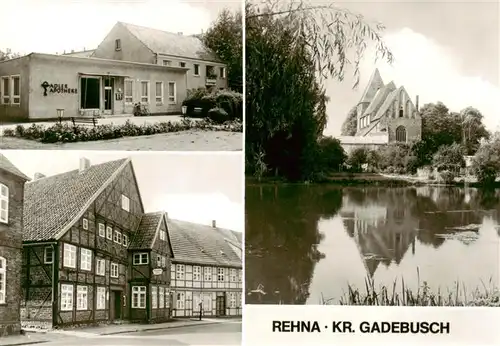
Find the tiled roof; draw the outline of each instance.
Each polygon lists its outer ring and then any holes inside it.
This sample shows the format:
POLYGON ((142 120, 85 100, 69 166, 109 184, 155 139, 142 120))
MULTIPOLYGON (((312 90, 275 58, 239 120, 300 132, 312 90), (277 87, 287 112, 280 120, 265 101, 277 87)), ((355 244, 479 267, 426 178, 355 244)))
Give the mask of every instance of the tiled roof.
POLYGON ((242 267, 242 262, 221 233, 212 227, 189 222, 169 219, 168 221, 168 228, 174 256, 173 261, 202 264, 221 266, 229 266, 242 267))
POLYGON ((376 69, 370 78, 370 79, 363 93, 361 98, 360 103, 368 102, 372 101, 375 94, 375 91, 380 87, 384 85, 383 81, 381 77, 378 69, 376 69))
POLYGON ((165 212, 156 212, 154 213, 148 213, 143 215, 140 223, 138 228, 130 242, 129 249, 151 249, 155 235, 160 224, 160 222, 165 212))
POLYGON ((121 159, 91 166, 81 173, 76 170, 44 178, 27 183, 25 187, 24 222, 23 241, 38 241, 55 239, 58 234, 62 230, 77 217, 96 195, 123 166, 129 159, 121 159))
POLYGON ((205 47, 202 42, 198 37, 168 32, 151 28, 120 22, 118 22, 122 25, 150 49, 155 53, 190 58, 211 61, 219 61, 215 54, 205 47))
POLYGON ((26 180, 30 180, 31 179, 24 174, 15 166, 2 154, 0 152, 0 169, 2 169, 10 173, 26 180))

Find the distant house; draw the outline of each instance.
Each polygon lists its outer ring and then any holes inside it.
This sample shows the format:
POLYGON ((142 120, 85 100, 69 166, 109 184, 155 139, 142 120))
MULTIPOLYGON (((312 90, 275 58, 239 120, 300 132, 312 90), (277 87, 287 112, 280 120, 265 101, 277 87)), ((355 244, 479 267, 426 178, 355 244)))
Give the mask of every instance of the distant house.
POLYGON ((11 163, 7 158, 0 154, 0 337, 12 334, 19 334, 21 328, 20 317, 20 299, 22 295, 20 282, 22 255, 22 219, 24 200, 24 183, 30 179, 11 163))
POLYGON ((242 281, 241 235, 229 230, 218 228, 214 220, 212 226, 199 225, 183 221, 169 220, 169 232, 171 239, 174 256, 172 260, 171 287, 173 294, 173 316, 178 317, 199 315, 201 302, 203 316, 237 316, 242 314, 242 281))
POLYGON ((201 87, 211 89, 227 89, 227 76, 226 65, 218 60, 213 53, 206 49, 198 37, 174 33, 118 22, 95 50, 89 50, 58 55, 33 53, 18 58, 0 62, 0 120, 9 121, 18 121, 31 119, 48 120, 57 119, 57 109, 64 109, 65 117, 86 116, 111 117, 109 116, 133 115, 135 103, 147 105, 151 114, 180 114, 182 101, 186 98, 188 89, 201 87))

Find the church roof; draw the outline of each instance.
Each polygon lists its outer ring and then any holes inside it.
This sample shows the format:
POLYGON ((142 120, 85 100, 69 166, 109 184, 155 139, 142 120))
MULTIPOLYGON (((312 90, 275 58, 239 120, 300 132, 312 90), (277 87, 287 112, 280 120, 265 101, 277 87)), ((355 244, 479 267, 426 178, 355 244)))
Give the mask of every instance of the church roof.
POLYGON ((373 99, 378 89, 384 86, 384 84, 378 69, 375 69, 375 70, 370 79, 364 91, 360 100, 360 103, 371 102, 373 99))

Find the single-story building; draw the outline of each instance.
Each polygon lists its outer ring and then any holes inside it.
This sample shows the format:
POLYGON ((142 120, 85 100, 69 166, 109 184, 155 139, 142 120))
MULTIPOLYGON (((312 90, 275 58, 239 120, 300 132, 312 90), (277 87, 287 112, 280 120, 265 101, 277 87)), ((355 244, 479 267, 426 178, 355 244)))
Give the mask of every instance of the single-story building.
POLYGON ((58 118, 57 109, 64 109, 64 117, 127 115, 133 114, 134 104, 140 102, 147 105, 151 114, 181 114, 181 104, 187 93, 187 67, 168 66, 126 61, 84 57, 32 53, 27 56, 0 62, 0 122, 8 121, 48 120, 58 118))

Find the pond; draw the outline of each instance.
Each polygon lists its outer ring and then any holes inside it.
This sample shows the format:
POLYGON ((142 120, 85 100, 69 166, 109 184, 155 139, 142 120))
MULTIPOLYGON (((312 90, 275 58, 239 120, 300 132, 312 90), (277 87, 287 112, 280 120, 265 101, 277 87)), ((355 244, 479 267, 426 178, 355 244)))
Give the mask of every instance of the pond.
POLYGON ((500 238, 500 190, 483 192, 474 188, 424 187, 341 187, 330 185, 262 185, 247 183, 246 190, 245 266, 246 304, 307 304, 338 303, 345 296, 349 286, 365 291, 365 283, 373 280, 375 287, 382 286, 392 289, 394 284, 415 290, 425 284, 434 292, 446 292, 456 290, 457 281, 464 292, 499 286, 500 238))

